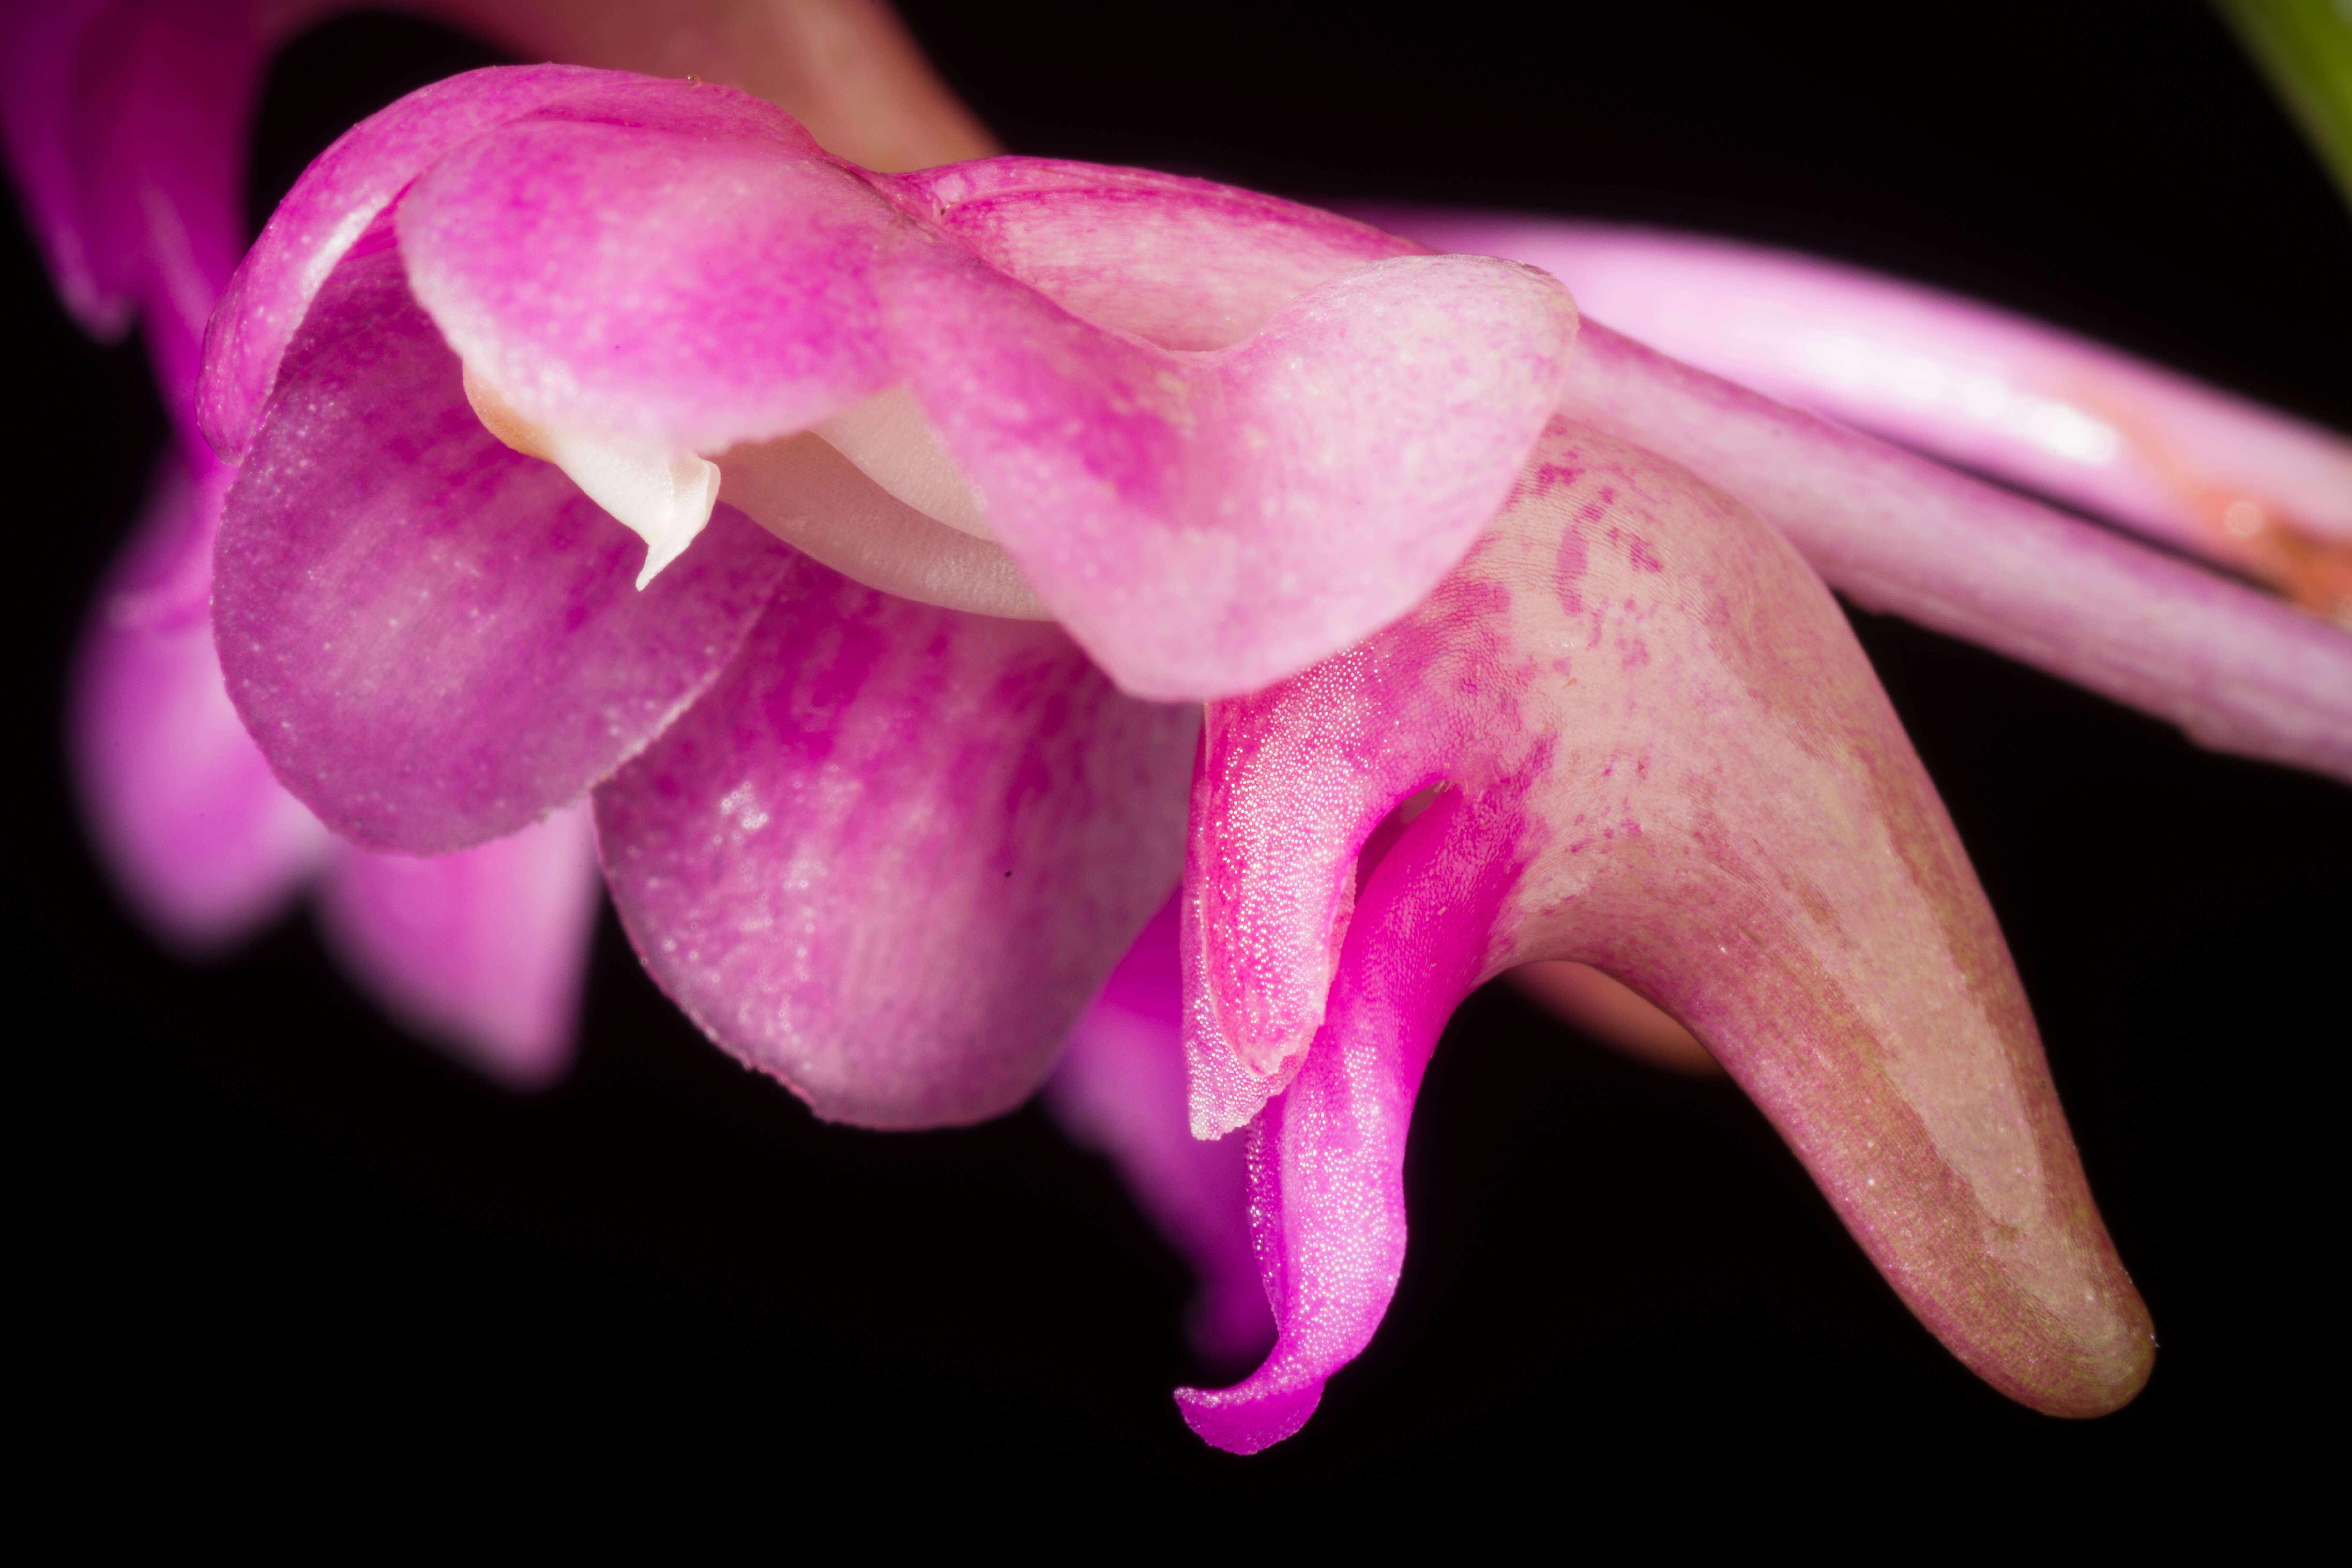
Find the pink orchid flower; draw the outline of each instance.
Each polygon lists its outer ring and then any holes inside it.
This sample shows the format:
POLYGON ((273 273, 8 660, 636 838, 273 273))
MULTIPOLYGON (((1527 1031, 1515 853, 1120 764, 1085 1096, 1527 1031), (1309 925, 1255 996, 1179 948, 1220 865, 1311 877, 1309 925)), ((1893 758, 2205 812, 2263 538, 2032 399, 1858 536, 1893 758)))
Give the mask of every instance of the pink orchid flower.
MULTIPOLYGON (((607 881, 646 966, 713 1039, 840 1121, 919 1127, 992 1116, 1035 1090, 1077 1013, 1173 879, 1178 793, 1205 699, 1184 882, 1185 1030, 1195 1136, 1248 1131, 1254 1242, 1280 1336, 1257 1374, 1183 1402, 1204 1437, 1244 1452, 1289 1436, 1378 1325, 1402 1268, 1403 1137, 1423 1063, 1455 1003, 1493 973, 1537 959, 1591 962, 1668 1005, 1763 1105, 1916 1311, 1984 1376, 2042 1409, 2090 1415, 2128 1399, 2150 1366, 2148 1321, 2092 1209, 2013 971, 1933 792, 1818 578, 1744 506, 1648 450, 1552 414, 1564 405, 1665 445, 1696 443, 1722 482, 1861 531, 1856 482, 1946 514, 1891 571, 1929 588, 1987 535, 2106 560, 2032 510, 1588 331, 1549 275, 1413 244, 1224 186, 1064 163, 1004 158, 892 178, 845 165, 761 101, 715 87, 553 67, 475 72, 412 96, 349 134, 300 180, 236 278, 213 326, 199 405, 208 435, 242 464, 219 542, 215 613, 229 689, 278 775, 341 834, 378 848, 437 853, 501 837, 593 790, 607 881), (1369 855, 1382 819, 1433 792, 1433 803, 1369 855)), ((2179 584, 2286 675, 2284 700, 2207 699, 2257 745, 2336 744, 2327 673, 2352 674, 2338 635, 2251 595, 2179 584)), ((2225 656, 2153 639, 2160 678, 2225 656)))
MULTIPOLYGON (((1264 1334, 1229 1195, 1244 1183, 1279 1342, 1239 1388, 1183 1398, 1204 1436, 1245 1451, 1288 1435, 1377 1325, 1403 1255, 1401 1153, 1419 1071, 1453 1005, 1490 973, 1537 958, 1599 963, 1688 1022, 1774 1119, 1919 1315, 1995 1384, 2042 1408, 2089 1414, 2129 1397, 2147 1371, 2147 1320, 2091 1209, 2013 973, 1940 807, 1829 600, 1772 523, 1838 585, 2006 647, 2241 749, 2344 773, 2352 668, 2340 636, 2290 611, 1675 365, 1576 315, 1549 279, 1201 182, 1024 159, 878 177, 826 156, 784 116, 723 90, 551 68, 464 78, 387 110, 313 167, 247 262, 216 321, 201 413, 215 445, 242 459, 212 598, 232 693, 275 773, 354 850, 329 876, 335 926, 392 994, 425 995, 476 962, 445 1028, 479 1027, 518 966, 559 978, 576 937, 518 961, 451 927, 459 910, 503 937, 577 927, 582 792, 592 790, 608 879, 646 964, 709 1033, 834 1116, 885 1127, 969 1120, 1018 1102, 1173 879, 1195 720, 1173 700, 1208 700, 1183 908, 1192 1127, 1249 1137, 1187 1148, 1146 1111, 1173 1100, 1173 916, 1164 910, 1082 1020, 1055 1100, 1120 1154, 1208 1278, 1202 1342, 1245 1348, 1264 1334), (2100 588, 2058 613, 2026 590, 2053 565, 2100 588), (1890 537, 1889 497, 1927 520, 1890 537)), ((210 474, 174 525, 208 553, 221 482, 210 474)), ((296 866, 316 833, 292 813, 267 830, 296 866)))

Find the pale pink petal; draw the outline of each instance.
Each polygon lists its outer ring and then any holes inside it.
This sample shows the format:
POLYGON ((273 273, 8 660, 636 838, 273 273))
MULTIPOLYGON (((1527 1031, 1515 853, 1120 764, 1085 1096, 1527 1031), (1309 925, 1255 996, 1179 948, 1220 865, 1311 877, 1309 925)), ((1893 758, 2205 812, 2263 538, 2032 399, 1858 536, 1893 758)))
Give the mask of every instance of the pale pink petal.
POLYGON ((205 433, 216 449, 234 458, 250 443, 283 356, 319 292, 345 255, 404 187, 438 157, 485 132, 544 104, 612 81, 612 73, 551 65, 470 71, 413 93, 348 131, 306 170, 269 220, 222 298, 210 339, 197 402, 205 433))
MULTIPOLYGON (((2095 1216, 2014 970, 1950 825, 1833 602, 1785 542, 1732 500, 1642 449, 1564 423, 1549 435, 1520 490, 1462 569, 1406 621, 1282 688, 1211 710, 1194 795, 1192 903, 1240 913, 1190 923, 1200 974, 1239 989, 1190 1001, 1223 1017, 1226 1082, 1290 1083, 1258 1123, 1253 1208, 1281 1210, 1259 1245, 1284 1334, 1265 1369, 1233 1392, 1186 1396, 1188 1415, 1214 1441, 1248 1448, 1294 1430, 1328 1374, 1362 1346, 1392 1292, 1403 1238, 1397 1162, 1422 1062, 1455 1001, 1485 978, 1530 960, 1572 959, 1612 974, 1688 1026, 1780 1130, 1859 1241, 1922 1321, 1982 1377, 2039 1409, 2079 1415, 2116 1408, 2145 1382, 2152 1352, 2147 1317, 2095 1216), (1352 909, 1360 854, 1385 810, 1435 784, 1444 786, 1376 865, 1352 909), (1250 1035, 1255 1017, 1299 1018, 1328 981, 1328 1006, 1310 1044, 1250 1035)), ((1230 1121, 1247 1099, 1211 1096, 1195 1119, 1230 1121)))
POLYGON ((596 794, 601 852, 618 910, 646 967, 723 1048, 782 1079, 825 1118, 890 1128, 971 1122, 1013 1108, 1042 1082, 1071 1025, 1176 877, 1181 859, 1183 789, 1198 715, 1122 698, 1054 626, 942 611, 875 593, 802 557, 734 665, 700 704, 596 794))
POLYGON ((100 854, 133 907, 168 942, 189 951, 212 951, 246 934, 280 910, 312 868, 327 840, 317 820, 278 784, 227 697, 207 615, 214 542, 228 474, 206 459, 204 476, 194 481, 175 455, 166 454, 148 510, 96 603, 77 658, 72 710, 72 751, 84 811, 100 854))
POLYGON ((730 89, 618 77, 609 103, 572 99, 450 151, 423 174, 399 205, 399 241, 417 297, 465 363, 530 422, 606 437, 664 441, 703 453, 800 431, 888 384, 870 276, 877 237, 907 222, 859 173, 826 157, 782 111, 730 89))
POLYGON ((1046 1105, 1071 1138, 1108 1156, 1143 1210, 1192 1267, 1201 1285, 1186 1325, 1194 1349, 1213 1363, 1247 1365, 1265 1354, 1275 1334, 1248 1231, 1244 1139, 1199 1140, 1190 1134, 1181 1031, 1181 979, 1178 958, 1178 902, 1172 896, 1139 935, 1075 1027, 1044 1093, 1046 1105))
POLYGON ((409 1030, 441 1044, 484 1074, 517 1089, 541 1088, 561 1077, 571 1062, 578 1005, 601 890, 590 808, 583 801, 504 838, 433 858, 374 854, 338 842, 322 880, 318 910, 327 938, 351 975, 409 1030))
POLYGON ((820 436, 804 433, 778 441, 735 448, 721 459, 721 501, 736 507, 793 547, 863 584, 924 604, 1009 619, 1052 620, 1005 553, 992 543, 947 527, 882 489, 820 436))
POLYGON ((971 247, 991 266, 1025 283, 1077 317, 1139 336, 1165 349, 1200 351, 1224 348, 1250 338, 1300 296, 1370 262, 1422 252, 1422 247, 1352 220, 1251 191, 1150 171, 1038 158, 1000 157, 913 174, 903 184, 929 198, 939 224, 971 247))
POLYGON ((2201 744, 2352 779, 2352 636, 2260 593, 1666 358, 1596 323, 1587 323, 1561 404, 1564 414, 1658 452, 1731 492, 1786 535, 1830 584, 1866 605, 1977 643, 2179 725, 2201 744))
POLYGON ((1545 268, 1567 282, 1581 308, 1666 353, 1769 395, 2058 498, 2277 585, 2324 613, 2352 595, 2352 440, 2086 340, 1973 301, 1811 258, 1697 237, 1617 226, 1383 208, 1369 215, 1444 250, 1505 256, 1545 268))
POLYGON ((906 238, 885 251, 880 285, 892 352, 923 412, 982 501, 994 535, 1045 604, 1127 691, 1175 700, 1253 689, 1349 644, 1407 610, 1456 561, 1504 496, 1564 376, 1576 319, 1565 294, 1549 276, 1502 262, 1411 257, 1371 263, 1296 299, 1248 340, 1212 353, 1179 353, 1082 320, 956 246, 906 238))
POLYGON ((213 611, 232 697, 282 780, 337 831, 365 847, 434 854, 505 836, 575 799, 661 731, 732 658, 785 567, 788 551, 728 508, 696 549, 642 594, 633 587, 642 547, 551 467, 502 447, 467 407, 456 359, 410 298, 383 226, 350 252, 313 307, 228 502, 213 611))

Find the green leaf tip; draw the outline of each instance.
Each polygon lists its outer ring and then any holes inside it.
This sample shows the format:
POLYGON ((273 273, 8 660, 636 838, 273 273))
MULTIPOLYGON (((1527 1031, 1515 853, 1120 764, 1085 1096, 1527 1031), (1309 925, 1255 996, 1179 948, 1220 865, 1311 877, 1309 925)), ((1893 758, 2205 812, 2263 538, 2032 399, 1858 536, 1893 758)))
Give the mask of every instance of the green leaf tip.
POLYGON ((2347 202, 2352 202, 2352 0, 2214 0, 2217 7, 2283 97, 2328 167, 2347 202))

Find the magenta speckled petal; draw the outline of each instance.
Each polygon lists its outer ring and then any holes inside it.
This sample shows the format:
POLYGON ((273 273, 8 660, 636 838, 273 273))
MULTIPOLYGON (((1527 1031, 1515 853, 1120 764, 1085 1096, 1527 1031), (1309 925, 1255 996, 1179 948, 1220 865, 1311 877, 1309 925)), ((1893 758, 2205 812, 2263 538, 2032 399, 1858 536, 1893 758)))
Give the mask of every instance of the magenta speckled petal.
POLYGON ((478 138, 423 174, 399 207, 399 240, 416 296, 467 365, 534 424, 710 451, 802 430, 886 386, 890 379, 871 288, 877 238, 907 221, 856 172, 823 155, 794 122, 769 105, 728 89, 635 79, 625 97, 636 112, 619 123, 575 100, 478 138))
POLYGON ((1243 1383, 1223 1390, 1179 1389, 1176 1397, 1186 1420, 1207 1442, 1236 1453, 1253 1453, 1294 1434, 1313 1413, 1327 1378, 1363 1351, 1380 1324, 1402 1275, 1407 1235, 1402 1171, 1412 1107, 1431 1054, 1455 1004, 1486 976, 1490 938, 1524 860, 1518 846, 1528 779, 1517 779, 1474 804, 1457 791, 1444 794, 1377 868, 1348 935, 1327 1026, 1295 1079, 1248 1130, 1249 1206, 1262 1275, 1281 1329, 1273 1353, 1243 1383))
POLYGON ((561 1077, 571 1062, 578 1004, 601 891, 590 808, 584 800, 504 838, 433 858, 375 854, 337 843, 320 889, 319 914, 326 935, 348 972, 410 1031, 438 1042, 478 1070, 516 1089, 541 1088, 561 1077))
POLYGON ((344 256, 406 185, 442 155, 481 133, 555 100, 610 82, 614 73, 550 65, 486 69, 454 78, 413 93, 348 131, 306 170, 269 220, 221 299, 208 342, 197 406, 205 436, 223 455, 240 455, 251 440, 284 355, 319 292, 344 256))
POLYGON ((1179 874, 1184 787, 1198 714, 1122 698, 1052 626, 962 615, 877 594, 800 557, 740 658, 700 704, 596 794, 599 843, 616 904, 642 959, 663 987, 722 1047, 786 1082, 824 1117, 885 1128, 967 1123, 1012 1109, 1039 1086, 1071 1025, 1179 874))
POLYGON ((2200 743, 2352 780, 2352 636, 2265 595, 1674 361, 1596 323, 1588 323, 1562 398, 1562 413, 1668 458, 1733 494, 1788 537, 1828 583, 1866 605, 1974 642, 2177 724, 2200 743))
POLYGON ((1210 353, 1176 353, 1082 320, 958 247, 906 239, 886 250, 879 283, 892 350, 917 400, 983 502, 994 534, 1043 599, 1126 690, 1176 700, 1252 690, 1353 642, 1410 608, 1457 559, 1502 500, 1566 374, 1576 319, 1564 289, 1536 270, 1479 258, 1402 258, 1368 264, 1298 298, 1246 341, 1210 353))
POLYGON ((508 835, 582 795, 662 731, 732 658, 791 558, 783 546, 727 508, 691 553, 642 594, 633 586, 643 548, 552 468, 502 447, 467 406, 457 361, 410 298, 381 225, 373 239, 352 249, 315 303, 230 499, 218 553, 215 628, 233 699, 282 780, 337 831, 366 847, 436 854, 508 835))
MULTIPOLYGON (((1259 1242, 1284 1335, 1264 1369, 1234 1391, 1184 1396, 1188 1415, 1213 1442, 1255 1447, 1296 1426, 1321 1381, 1365 1342, 1392 1291, 1403 1238, 1397 1162, 1421 1066, 1453 1005, 1472 985, 1520 963, 1554 958, 1588 963, 1622 980, 1688 1026, 1781 1131, 1867 1252, 1925 1323, 1988 1382, 2041 1410, 2077 1415, 2112 1410, 2138 1390, 2153 1356, 2147 1317, 2095 1215, 2009 955, 1948 819, 1834 604, 1786 543, 1733 501, 1652 454, 1565 423, 1549 434, 1512 504, 1440 592, 1400 625, 1280 689, 1211 709, 1194 794, 1191 897, 1233 913, 1188 923, 1201 974, 1241 987, 1220 1002, 1232 1058, 1223 1082, 1297 1075, 1256 1123, 1253 1207, 1278 1201, 1279 1221, 1259 1242), (1294 1015, 1329 975, 1329 1005, 1310 1044, 1253 1038, 1254 993, 1294 1015), (1435 784, 1444 786, 1378 862, 1353 908, 1359 856, 1385 811, 1435 784)), ((1195 1108, 1214 1123, 1250 1109, 1241 1096, 1195 1108)))
POLYGON ((175 457, 167 456, 149 510, 99 600, 79 654, 73 700, 72 747, 82 803, 93 837, 118 883, 142 917, 175 947, 205 952, 238 939, 275 914, 292 897, 317 860, 328 838, 316 818, 278 784, 228 699, 211 633, 207 608, 214 541, 228 473, 211 464, 194 483, 175 457))
POLYGON ((1225 1367, 1251 1365, 1267 1351, 1276 1333, 1255 1257, 1248 1225, 1244 1140, 1237 1137, 1211 1142, 1193 1138, 1188 1129, 1176 900, 1171 897, 1144 930, 1076 1025, 1045 1089, 1045 1104, 1073 1139, 1109 1157, 1139 1205, 1192 1268, 1201 1288, 1189 1315, 1188 1335, 1202 1358, 1225 1367))

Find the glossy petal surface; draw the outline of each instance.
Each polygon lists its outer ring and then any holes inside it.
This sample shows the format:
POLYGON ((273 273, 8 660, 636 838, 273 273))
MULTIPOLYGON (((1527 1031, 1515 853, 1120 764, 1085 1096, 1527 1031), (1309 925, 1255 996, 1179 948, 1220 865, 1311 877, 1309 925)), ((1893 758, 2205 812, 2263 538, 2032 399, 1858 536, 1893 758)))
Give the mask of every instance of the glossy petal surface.
POLYGON ((662 731, 732 658, 784 568, 787 552, 740 516, 724 509, 692 553, 642 594, 633 587, 641 547, 553 468, 499 445, 466 405, 457 361, 407 293, 396 255, 378 239, 352 249, 313 306, 230 500, 219 552, 215 625, 233 698, 283 781, 337 831, 367 847, 433 854, 501 837, 577 798, 662 731))
POLYGON ((800 557, 738 661, 694 710, 596 794, 598 831, 608 881, 638 953, 665 989, 721 1047, 785 1082, 826 1118, 888 1128, 966 1123, 1012 1109, 1038 1087, 1073 1022, 1174 880, 1181 862, 1184 779, 1197 727, 1196 712, 1123 698, 1055 627, 940 610, 876 593, 800 557))
POLYGON ((506 837, 443 856, 428 858, 374 854, 338 843, 322 880, 319 909, 327 937, 348 972, 412 1032, 441 1044, 488 1076, 517 1089, 540 1088, 561 1077, 571 1063, 577 1012, 601 891, 589 806, 583 801, 506 837))
POLYGON ((2147 1318, 2093 1210, 2007 951, 1946 816, 1833 604, 1786 544, 1727 498, 1642 450, 1565 424, 1549 437, 1512 506, 1441 591, 1397 628, 1273 691, 1210 709, 1196 788, 1187 898, 1216 912, 1188 926, 1202 991, 1191 1006, 1223 1021, 1223 1040, 1195 1035, 1195 1128, 1229 1125, 1253 1108, 1234 1086, 1296 1078, 1256 1122, 1253 1206, 1284 1336, 1264 1369, 1236 1390, 1183 1396, 1195 1427, 1230 1447, 1261 1447, 1303 1421, 1323 1378, 1367 1342, 1392 1291, 1404 1242, 1400 1173, 1406 1113, 1437 1031, 1469 987, 1515 963, 1551 957, 1589 963, 1623 981, 1687 1025, 1779 1127, 1864 1247, 1921 1319, 1988 1382, 2042 1410, 2082 1415, 2115 1408, 2145 1381, 2152 1351, 2147 1318), (1391 806, 1435 783, 1445 787, 1379 863, 1352 909, 1357 854, 1391 806), (1312 1043, 1259 1036, 1257 1020, 1319 1014, 1312 1043))

